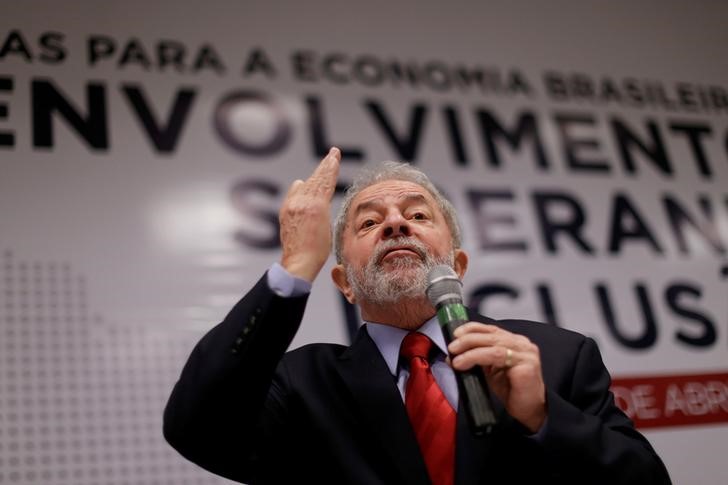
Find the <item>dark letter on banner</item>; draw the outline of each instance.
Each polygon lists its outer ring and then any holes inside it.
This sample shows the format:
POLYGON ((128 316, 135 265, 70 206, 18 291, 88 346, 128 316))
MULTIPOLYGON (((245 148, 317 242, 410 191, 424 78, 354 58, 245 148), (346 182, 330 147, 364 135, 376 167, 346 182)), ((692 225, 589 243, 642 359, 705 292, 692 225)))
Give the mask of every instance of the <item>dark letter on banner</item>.
POLYGON ((48 80, 32 81, 33 129, 33 143, 35 147, 49 148, 54 145, 52 115, 56 111, 66 120, 78 135, 94 149, 99 150, 107 150, 109 146, 107 128, 107 116, 106 111, 105 88, 103 84, 91 83, 87 85, 87 95, 88 115, 84 118, 79 113, 69 102, 65 96, 48 80))
POLYGON ((412 162, 416 160, 423 127, 425 121, 428 113, 427 107, 423 104, 417 104, 413 106, 407 133, 402 136, 398 135, 389 118, 380 104, 373 100, 367 100, 365 105, 374 118, 400 159, 412 162))
POLYGON ((521 113, 518 119, 516 127, 510 132, 501 125, 489 111, 483 110, 477 110, 477 116, 480 123, 481 132, 489 158, 491 165, 497 168, 501 166, 501 159, 498 152, 495 141, 496 137, 505 139, 512 148, 516 149, 520 148, 526 136, 531 139, 533 144, 533 153, 538 166, 544 170, 548 168, 548 163, 544 149, 538 131, 535 116, 529 112, 525 112, 521 113))
POLYGON ((309 121, 314 152, 317 157, 324 157, 328 152, 331 146, 335 145, 339 147, 342 160, 346 159, 353 160, 361 160, 365 156, 362 149, 355 147, 344 147, 337 143, 332 143, 326 135, 323 111, 320 98, 313 96, 308 96, 306 100, 309 116, 309 121))
POLYGON ((150 140, 157 151, 166 153, 173 152, 176 146, 196 93, 192 90, 182 90, 178 92, 166 124, 162 125, 158 123, 150 109, 148 102, 140 86, 132 85, 126 85, 122 87, 128 101, 139 119, 142 123, 150 140))
POLYGON ((214 125, 218 135, 227 145, 241 154, 261 157, 273 155, 283 149, 289 142, 292 130, 283 108, 272 98, 265 93, 254 91, 237 91, 227 96, 218 104, 214 114, 214 125), (256 143, 241 138, 238 132, 232 125, 235 119, 234 110, 246 107, 246 105, 264 109, 273 119, 275 125, 268 139, 264 141, 256 143))
POLYGON ((494 191, 470 190, 467 193, 468 202, 476 219, 475 227, 478 232, 479 244, 480 248, 484 250, 517 251, 524 252, 528 250, 527 241, 520 239, 505 239, 497 240, 490 235, 494 232, 498 233, 498 229, 492 230, 493 226, 500 227, 506 226, 510 228, 516 226, 517 220, 512 214, 491 214, 486 211, 486 206, 490 201, 497 205, 498 201, 511 204, 514 199, 514 193, 510 190, 494 191))
POLYGON ((617 145, 625 168, 628 174, 637 174, 637 168, 632 152, 632 147, 636 147, 653 162, 662 174, 672 176, 673 172, 662 138, 655 122, 651 120, 646 121, 646 125, 650 134, 651 142, 650 146, 645 142, 641 140, 628 128, 626 124, 617 118, 613 118, 612 123, 617 145))
POLYGON ((549 252, 557 253, 556 238, 557 233, 563 233, 571 238, 584 253, 593 254, 594 250, 590 243, 583 237, 581 233, 586 221, 585 213, 577 200, 563 192, 534 192, 533 197, 533 203, 539 222, 542 238, 549 252), (557 221, 555 216, 550 211, 550 207, 559 206, 567 210, 569 214, 565 220, 557 221))
POLYGON ((608 329, 611 335, 622 345, 628 348, 640 350, 648 348, 654 345, 657 339, 657 325, 652 307, 646 288, 644 284, 639 283, 635 285, 635 289, 642 311, 644 322, 644 330, 641 335, 634 337, 630 337, 623 334, 619 327, 614 311, 607 287, 603 284, 597 284, 595 288, 597 295, 599 304, 608 329))
POLYGON ((585 125, 591 127, 595 125, 595 121, 593 115, 583 114, 557 114, 555 118, 563 144, 564 155, 568 167, 576 171, 610 173, 610 167, 606 161, 596 159, 588 160, 582 157, 579 157, 578 152, 582 149, 596 149, 600 146, 597 138, 576 139, 570 132, 569 126, 576 124, 585 125))
POLYGON ((665 293, 665 299, 668 305, 674 313, 683 317, 702 331, 696 334, 696 332, 686 332, 680 329, 675 335, 676 340, 688 345, 700 347, 707 347, 713 345, 716 341, 716 326, 707 315, 685 305, 682 301, 684 295, 697 300, 703 295, 699 287, 687 284, 673 284, 668 287, 665 293))
POLYGON ((680 203, 670 195, 663 196, 663 203, 665 207, 669 222, 681 253, 686 254, 690 253, 687 240, 685 227, 688 226, 693 229, 692 233, 698 235, 719 255, 726 255, 726 249, 721 238, 721 234, 716 223, 712 204, 709 198, 705 196, 698 197, 699 204, 704 216, 704 220, 698 221, 688 213, 680 203))
POLYGON ((622 249, 622 245, 624 241, 629 239, 646 241, 656 253, 662 254, 663 250, 655 238, 645 219, 639 213, 627 195, 618 193, 614 199, 613 211, 611 217, 612 223, 610 229, 609 252, 613 254, 619 253, 622 249))
MULTIPOLYGON (((13 132, 0 131, 0 146, 13 147, 15 140, 13 132)), ((0 77, 0 92, 13 90, 13 79, 8 77, 0 77)), ((8 109, 6 105, 0 102, 0 119, 6 118, 8 115, 8 109)))
POLYGON ((236 241, 248 247, 263 249, 274 249, 279 247, 280 229, 277 212, 274 208, 268 210, 256 206, 250 201, 254 199, 253 194, 263 194, 273 199, 279 195, 280 191, 279 187, 265 180, 242 180, 234 185, 231 190, 231 201, 236 210, 242 215, 268 226, 268 235, 256 235, 260 230, 261 224, 255 224, 256 230, 251 232, 242 229, 235 232, 234 237, 236 241))

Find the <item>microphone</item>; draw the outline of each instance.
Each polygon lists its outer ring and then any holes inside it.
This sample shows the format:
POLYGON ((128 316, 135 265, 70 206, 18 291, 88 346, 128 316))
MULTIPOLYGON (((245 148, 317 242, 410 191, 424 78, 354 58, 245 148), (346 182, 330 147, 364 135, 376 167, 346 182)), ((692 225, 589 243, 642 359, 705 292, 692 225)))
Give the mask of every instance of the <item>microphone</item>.
MULTIPOLYGON (((427 298, 436 309, 439 323, 447 345, 453 340, 453 332, 459 325, 469 322, 462 298, 462 283, 452 268, 446 265, 437 265, 431 269, 428 275, 427 298)), ((472 431, 477 435, 488 434, 497 421, 493 409, 484 375, 481 369, 475 367, 464 372, 455 371, 460 397, 464 401, 472 431)))

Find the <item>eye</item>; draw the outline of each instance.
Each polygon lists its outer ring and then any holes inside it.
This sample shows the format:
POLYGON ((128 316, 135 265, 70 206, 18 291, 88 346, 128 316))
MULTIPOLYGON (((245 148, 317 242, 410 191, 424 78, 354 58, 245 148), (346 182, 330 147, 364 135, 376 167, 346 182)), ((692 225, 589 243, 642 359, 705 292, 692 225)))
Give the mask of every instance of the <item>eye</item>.
POLYGON ((426 214, 422 212, 416 212, 412 215, 412 219, 417 220, 426 220, 427 218, 426 214))
POLYGON ((372 219, 365 219, 360 226, 362 229, 364 228, 373 227, 371 226, 375 225, 375 221, 372 219))

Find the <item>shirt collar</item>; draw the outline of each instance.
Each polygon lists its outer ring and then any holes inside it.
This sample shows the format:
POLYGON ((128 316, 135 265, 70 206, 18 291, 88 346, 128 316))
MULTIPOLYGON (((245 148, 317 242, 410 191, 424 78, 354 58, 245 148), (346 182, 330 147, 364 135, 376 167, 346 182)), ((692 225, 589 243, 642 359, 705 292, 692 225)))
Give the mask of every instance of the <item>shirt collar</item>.
MULTIPOLYGON (((368 333, 374 342, 380 352, 393 376, 398 376, 398 366, 401 343, 406 335, 411 332, 406 330, 384 324, 369 322, 364 322, 368 333)), ((417 331, 429 337, 445 356, 447 353, 447 347, 437 317, 434 316, 422 325, 417 331)))

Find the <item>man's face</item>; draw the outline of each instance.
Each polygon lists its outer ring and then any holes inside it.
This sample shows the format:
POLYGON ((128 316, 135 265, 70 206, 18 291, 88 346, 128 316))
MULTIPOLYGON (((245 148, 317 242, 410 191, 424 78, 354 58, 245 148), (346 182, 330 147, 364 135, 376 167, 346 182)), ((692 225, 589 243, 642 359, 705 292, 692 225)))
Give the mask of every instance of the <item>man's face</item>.
POLYGON ((396 180, 390 180, 375 184, 364 189, 352 200, 342 238, 342 256, 344 263, 334 270, 332 274, 336 283, 351 303, 360 303, 364 300, 376 304, 393 303, 404 297, 423 297, 425 292, 427 272, 436 264, 447 264, 454 267, 462 275, 467 259, 461 250, 453 250, 451 232, 435 200, 427 190, 416 183, 396 180))

